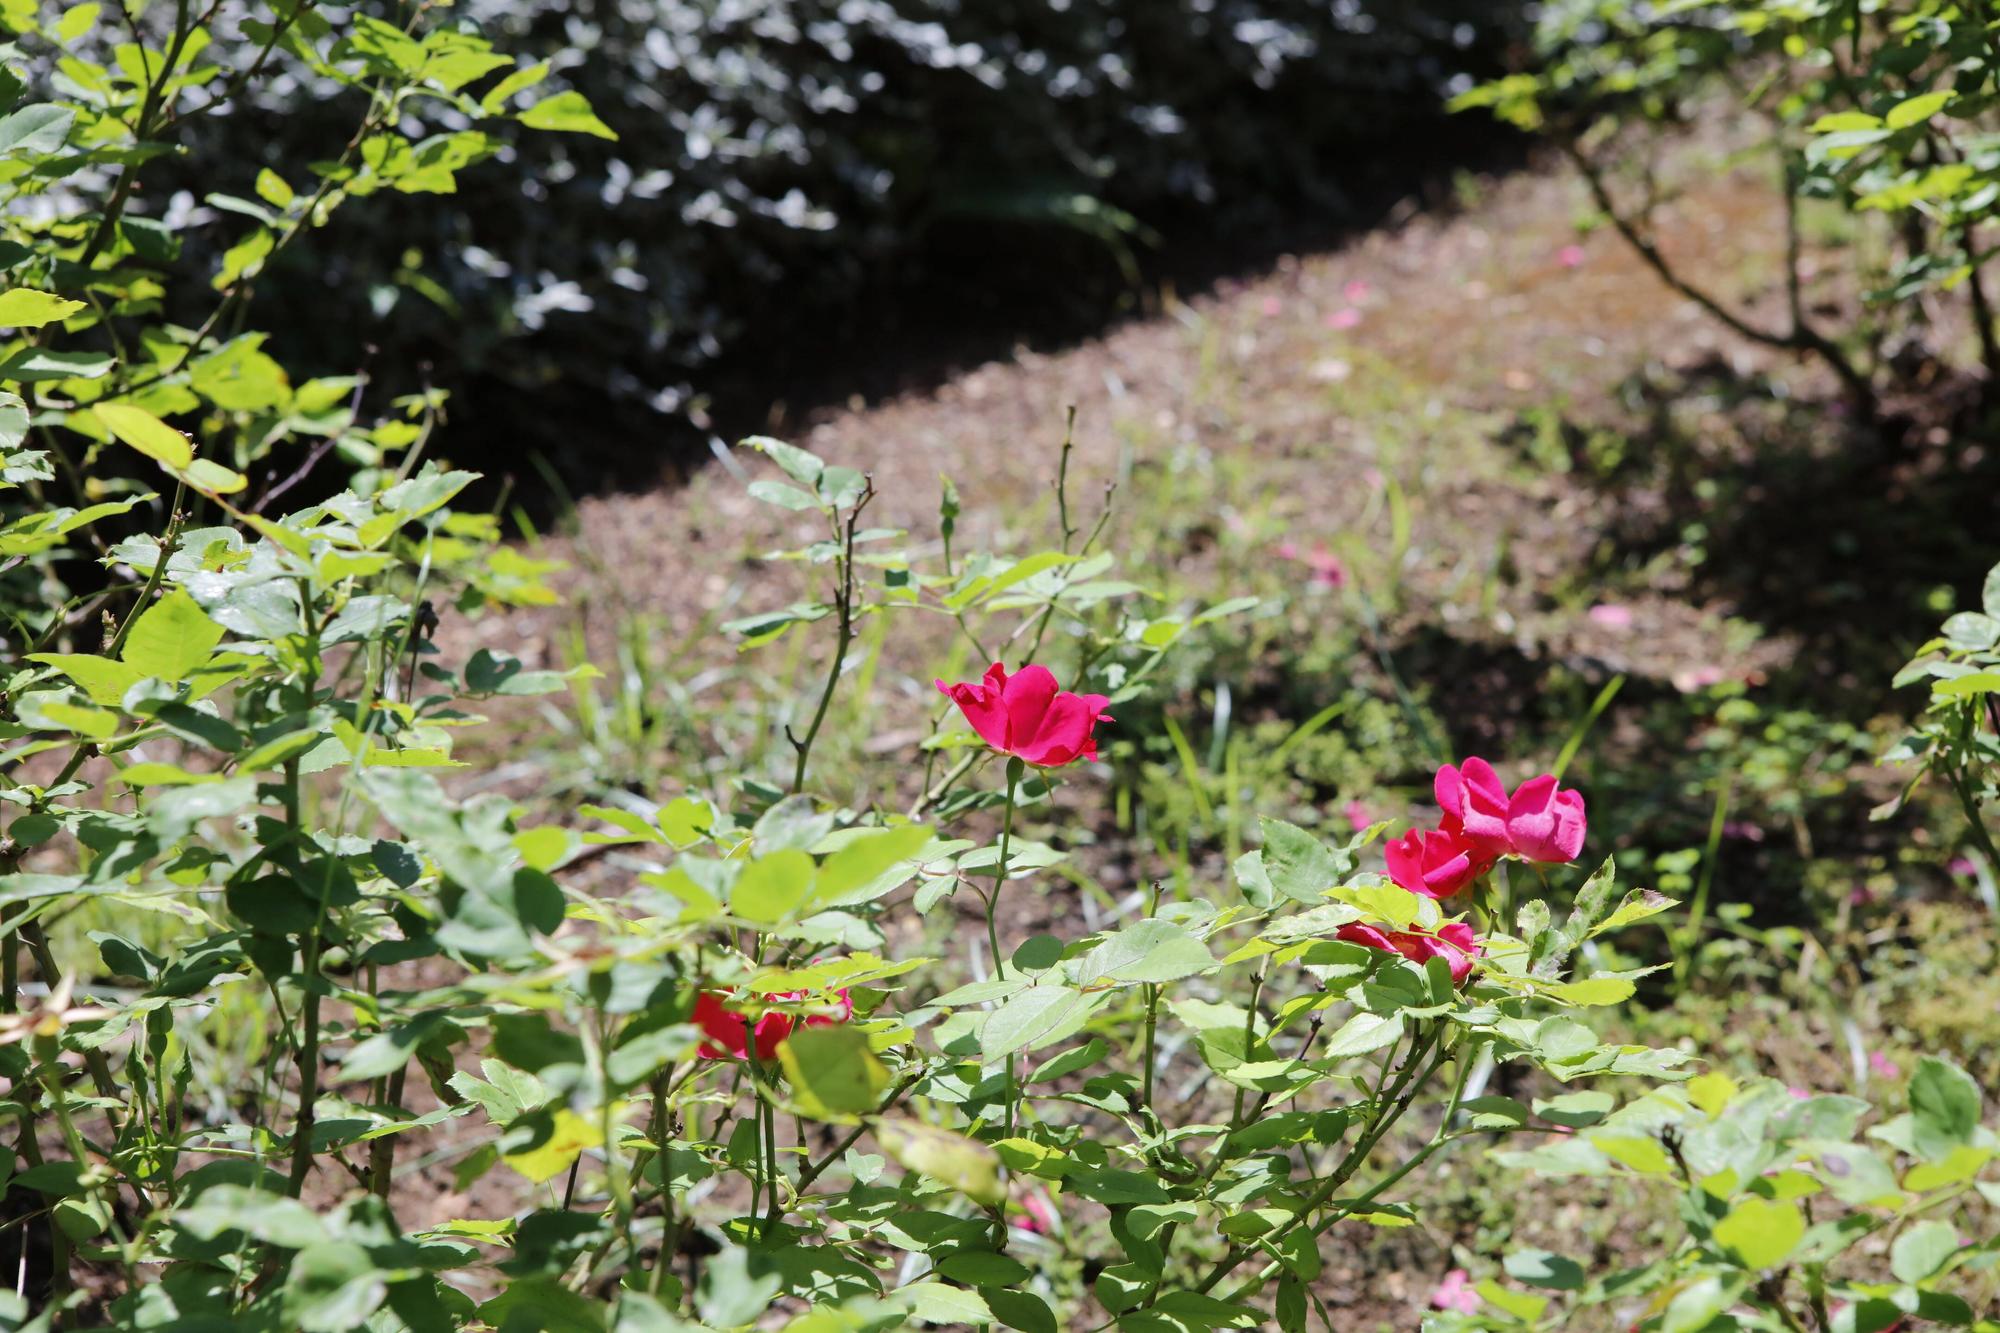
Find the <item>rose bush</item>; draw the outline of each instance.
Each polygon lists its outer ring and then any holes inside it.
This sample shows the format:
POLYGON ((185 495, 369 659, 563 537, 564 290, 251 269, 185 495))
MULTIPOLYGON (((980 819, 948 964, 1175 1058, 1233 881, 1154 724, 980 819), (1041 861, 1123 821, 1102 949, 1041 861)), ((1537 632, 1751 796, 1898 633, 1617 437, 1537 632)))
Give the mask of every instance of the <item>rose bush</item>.
POLYGON ((1608 862, 1569 903, 1529 899, 1510 920, 1498 874, 1583 828, 1532 822, 1563 797, 1503 802, 1490 765, 1463 765, 1479 792, 1416 845, 1449 844, 1494 810, 1528 811, 1446 903, 1363 867, 1378 826, 1336 845, 1275 819, 1235 867, 1236 890, 1169 896, 1094 928, 1025 932, 1006 902, 1065 855, 1018 816, 1057 830, 1093 790, 1083 770, 1117 700, 1135 698, 1186 627, 1237 607, 1148 615, 1087 537, 1021 557, 920 551, 854 521, 874 493, 870 479, 773 440, 756 441, 782 472, 754 492, 817 523, 829 598, 734 624, 750 647, 820 623, 832 631, 825 682, 801 702, 787 786, 759 773, 646 810, 584 806, 582 826, 524 824, 494 798, 456 799, 428 772, 455 764, 468 701, 547 692, 565 682, 485 649, 454 663, 430 640, 424 606, 447 593, 462 521, 445 507, 469 475, 436 469, 275 519, 239 509, 205 471, 187 477, 218 520, 119 549, 140 590, 112 643, 62 643, 23 662, 7 688, 17 732, 6 875, 8 1007, 33 1010, 0 1053, 14 1086, 16 1183, 56 1251, 33 1282, 43 1319, 142 1327, 205 1320, 272 1328, 743 1327, 777 1310, 796 1327, 990 1323, 1037 1330, 1092 1317, 1136 1329, 1305 1322, 1326 1230, 1406 1217, 1398 1184, 1459 1142, 1546 1131, 1523 1107, 1465 1091, 1482 1062, 1528 1063, 1566 1079, 1680 1076, 1683 1054, 1601 1042, 1569 1011, 1628 998, 1636 975, 1572 970, 1578 946, 1666 909, 1658 894, 1615 896, 1608 862), (1062 653, 943 690, 910 809, 850 809, 812 792, 816 724, 846 682, 844 645, 877 616, 948 614, 972 639, 1062 653), (175 1091, 189 1043, 218 1036, 216 1015, 266 1005, 273 1038, 251 1057, 269 1095, 194 1109, 175 1091), (405 1179, 436 1161, 463 1183, 505 1172, 518 1204, 409 1226, 405 1179), (200 925, 132 936, 107 919, 88 962, 58 962, 49 930, 86 904, 114 904, 200 925), (987 934, 951 958, 889 951, 898 921, 956 913, 960 893, 981 901, 987 934), (1103 1266, 1085 1290, 1060 1282, 1019 1238, 1087 1234, 1103 1266), (597 891, 568 870, 609 847, 637 868, 635 891, 597 891))

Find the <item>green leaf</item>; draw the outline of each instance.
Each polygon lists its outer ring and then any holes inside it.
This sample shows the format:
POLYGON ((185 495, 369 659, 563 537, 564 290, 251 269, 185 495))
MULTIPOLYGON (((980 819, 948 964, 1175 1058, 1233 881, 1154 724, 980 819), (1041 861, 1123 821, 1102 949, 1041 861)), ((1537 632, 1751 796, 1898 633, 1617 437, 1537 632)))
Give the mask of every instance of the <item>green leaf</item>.
POLYGON ((1946 105, 1954 95, 1951 90, 1938 90, 1906 99, 1889 110, 1883 118, 1883 123, 1889 130, 1899 130, 1916 125, 1928 120, 1946 105))
POLYGON ((1587 1090, 1536 1100, 1533 1104, 1534 1114, 1547 1121, 1568 1128, 1587 1128, 1604 1120, 1614 1108, 1615 1100, 1610 1093, 1593 1090, 1587 1090))
POLYGON ((1116 984, 1160 983, 1190 976, 1213 968, 1215 961, 1206 944, 1176 922, 1149 918, 1125 930, 1110 934, 1069 966, 1072 982, 1083 987, 1116 984))
POLYGON ((1513 1252, 1504 1259, 1503 1266, 1508 1275, 1529 1285, 1549 1289, 1571 1291, 1581 1289, 1585 1279, 1584 1269, 1573 1260, 1538 1248, 1513 1252))
POLYGON ((980 1295, 973 1291, 939 1282, 924 1281, 898 1289, 896 1300, 905 1306, 911 1317, 933 1324, 956 1326, 988 1325, 994 1321, 994 1315, 980 1295))
POLYGON ((739 441, 738 447, 751 448, 763 453, 777 463, 786 474, 809 489, 816 490, 818 479, 825 469, 824 461, 809 451, 768 436, 750 436, 739 441))
POLYGON ((1356 1013, 1321 1045, 1317 1053, 1321 1059, 1340 1059, 1368 1053, 1385 1047, 1397 1040, 1403 1031, 1404 1020, 1401 1012, 1383 1015, 1362 1012, 1356 1013))
POLYGON ((1475 1288, 1480 1297, 1523 1323, 1531 1324, 1538 1320, 1549 1303, 1548 1298, 1530 1293, 1518 1292, 1491 1280, 1482 1280, 1475 1288))
MULTIPOLYGON (((0 392, 0 451, 13 451, 24 441, 30 425, 29 409, 19 395, 9 392, 0 392)), ((46 465, 46 453, 32 452, 0 460, 5 467, 4 480, 10 485, 29 480, 50 480, 54 474, 46 465)))
POLYGON ((1903 1186, 1906 1190, 1921 1193, 1972 1180, 1995 1155, 1992 1149, 1963 1145, 1954 1149, 1940 1161, 1921 1163, 1913 1167, 1904 1177, 1903 1186))
POLYGON ((267 167, 260 169, 255 181, 255 189, 258 195, 274 207, 284 209, 295 199, 295 192, 282 176, 267 167))
POLYGON ((85 302, 67 299, 49 293, 27 288, 17 288, 0 293, 0 328, 37 328, 66 318, 85 307, 85 302))
POLYGON ((1036 1040, 1057 1027, 1080 998, 1077 991, 1052 983, 1036 985, 1011 997, 987 1018, 981 1032, 981 1049, 986 1059, 993 1060, 1033 1046, 1036 1040))
POLYGON ((0 156, 53 154, 62 148, 75 116, 72 108, 44 103, 22 108, 0 120, 0 156))
POLYGON ((931 830, 922 826, 903 826, 895 828, 869 831, 845 843, 819 867, 812 893, 816 902, 843 905, 845 897, 857 890, 873 886, 894 868, 906 862, 934 839, 931 830))
POLYGON ((1260 824, 1264 839, 1263 862, 1270 883, 1278 892, 1299 902, 1314 904, 1324 901, 1324 890, 1334 886, 1352 868, 1309 832, 1287 822, 1261 817, 1260 824))
MULTIPOLYGON (((117 733, 119 722, 117 715, 106 710, 57 701, 41 704, 34 711, 40 714, 40 720, 94 740, 103 740, 117 733)), ((29 710, 22 708, 24 714, 29 710)))
POLYGON ((1960 1247, 1956 1226, 1948 1222, 1934 1219, 1915 1223, 1897 1237, 1891 1248, 1891 1266, 1894 1276, 1901 1282, 1912 1285, 1925 1281, 1938 1271, 1960 1247))
POLYGON ((97 404, 93 410, 97 418, 114 437, 175 471, 185 471, 193 461, 192 447, 187 436, 170 427, 146 410, 124 403, 97 404))
POLYGON ((981 1293, 996 1319, 1004 1326, 1027 1333, 1058 1333, 1058 1324, 1054 1313, 1043 1299, 1032 1292, 1008 1287, 989 1286, 981 1288, 981 1293))
POLYGON ((23 383, 36 383, 74 379, 93 380, 107 375, 117 362, 107 354, 82 351, 59 351, 36 347, 26 347, 9 357, 0 366, 0 380, 11 380, 23 383))
POLYGON ((1805 1234, 1806 1222, 1803 1214, 1795 1203, 1772 1201, 1751 1195, 1739 1203, 1713 1228, 1713 1241, 1746 1268, 1761 1271, 1776 1267, 1791 1254, 1805 1234))
POLYGON ((759 858, 746 866, 730 893, 730 910, 736 916, 759 925, 774 925, 786 919, 812 895, 816 867, 809 853, 796 849, 784 849, 759 858))
POLYGON ((1702 1333, 1735 1301, 1740 1286, 1734 1282, 1725 1284, 1720 1277, 1711 1275, 1699 1279, 1684 1287, 1669 1304, 1660 1326, 1661 1333, 1702 1333))
POLYGON ((1459 1109, 1468 1116, 1471 1128, 1481 1130, 1511 1130, 1525 1125, 1529 1116, 1529 1108, 1516 1099, 1502 1095, 1487 1095, 1465 1101, 1459 1109))
POLYGON ((1627 977, 1600 976, 1549 986, 1543 993, 1549 997, 1574 1006, 1585 1007, 1605 1006, 1619 1003, 1635 994, 1635 983, 1627 977))
POLYGON ((245 490, 248 485, 248 477, 209 459, 197 458, 184 471, 185 480, 196 489, 210 496, 233 494, 245 490))
POLYGON ((538 1183, 546 1181, 567 1170, 586 1149, 599 1147, 604 1139, 596 1124, 577 1115, 567 1107, 557 1107, 550 1118, 553 1127, 548 1137, 541 1142, 520 1152, 507 1154, 504 1159, 509 1166, 529 1180, 538 1183))
POLYGON ((1961 612, 1947 618, 1941 630, 1954 647, 1967 651, 1982 651, 2000 644, 2000 620, 1979 612, 1961 612))
POLYGON ((520 123, 532 129, 548 131, 583 133, 615 142, 618 137, 593 111, 587 99, 580 92, 570 91, 556 94, 533 104, 517 116, 520 123))
POLYGON ((1603 920, 1590 929, 1589 935, 1593 938, 1625 927, 1669 910, 1678 905, 1677 901, 1650 889, 1637 889, 1627 893, 1621 904, 1603 920))
POLYGON ((345 1239, 319 1243, 300 1251, 292 1262, 281 1299, 288 1326, 309 1333, 347 1333, 363 1325, 386 1297, 386 1284, 382 1268, 362 1245, 345 1239))
POLYGON ((208 662, 225 630, 206 615, 188 592, 178 587, 141 614, 129 634, 120 655, 123 662, 144 675, 177 683, 208 662))
POLYGON ((500 81, 481 98, 481 108, 487 115, 498 114, 510 98, 538 84, 545 79, 550 71, 549 63, 545 61, 519 68, 500 81))
POLYGON ((803 1110, 817 1120, 876 1111, 890 1081, 888 1072, 872 1052, 867 1035, 849 1025, 798 1027, 778 1048, 779 1059, 803 1110))
POLYGON ((938 1259, 937 1270, 940 1274, 955 1281, 978 1287, 1008 1287, 1026 1282, 1031 1276, 1030 1270, 1015 1259, 989 1250, 974 1249, 955 1252, 938 1259))
POLYGON ((96 22, 102 7, 99 3, 86 3, 73 6, 64 12, 56 27, 56 39, 58 44, 67 47, 89 32, 96 22))
POLYGON ((1958 1146, 1968 1143, 1979 1123, 1982 1099, 1978 1086, 1967 1073, 1954 1064, 1933 1055, 1921 1058, 1910 1082, 1908 1093, 1914 1124, 1914 1142, 1918 1155, 1933 1161, 1947 1156, 1958 1146))
POLYGON ((144 673, 127 663, 89 654, 39 653, 29 655, 28 660, 54 667, 83 689, 93 702, 109 707, 119 707, 127 691, 145 677, 144 673))
POLYGON ((884 1118, 876 1127, 875 1136, 882 1149, 904 1167, 947 1186, 990 1208, 1005 1201, 1006 1191, 999 1179, 999 1158, 989 1146, 954 1132, 901 1117, 884 1118))
MULTIPOLYGON (((248 334, 237 338, 191 365, 189 383, 192 390, 229 411, 256 411, 277 406, 286 399, 290 391, 289 380, 277 362, 261 350, 262 334, 248 334)), ((400 488, 393 488, 384 498, 394 495, 400 488)), ((402 485, 414 485, 417 478, 402 485)))
POLYGON ((173 1210, 172 1225, 201 1240, 211 1240, 236 1230, 259 1242, 293 1250, 303 1249, 328 1239, 328 1228, 320 1215, 306 1205, 276 1193, 237 1185, 217 1184, 204 1189, 192 1202, 173 1210))

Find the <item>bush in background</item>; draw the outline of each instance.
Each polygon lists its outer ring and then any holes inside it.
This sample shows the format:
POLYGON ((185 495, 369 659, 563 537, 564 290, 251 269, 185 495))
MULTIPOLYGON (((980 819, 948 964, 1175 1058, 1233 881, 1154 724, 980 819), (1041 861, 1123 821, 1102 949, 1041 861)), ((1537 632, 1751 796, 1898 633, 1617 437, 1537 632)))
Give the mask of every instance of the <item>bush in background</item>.
MULTIPOLYGON (((917 348, 976 319, 1046 328, 1054 308, 1080 302, 1099 317, 1128 285, 1155 229, 1266 226, 1290 209, 1331 217, 1350 207, 1374 166, 1407 167, 1413 129, 1435 125, 1442 96, 1469 72, 1490 71, 1521 26, 1514 5, 1370 0, 1118 0, 960 5, 940 0, 745 0, 700 4, 476 0, 440 16, 554 68, 554 79, 584 93, 617 139, 515 135, 505 148, 512 170, 459 183, 457 196, 384 195, 366 203, 338 236, 287 255, 284 280, 311 296, 274 335, 283 360, 346 374, 363 362, 407 391, 427 372, 459 394, 466 439, 549 447, 580 468, 579 434, 592 467, 657 460, 631 430, 688 421, 706 428, 716 384, 753 383, 763 396, 795 399, 844 337, 878 348, 892 324, 917 348)), ((299 94, 297 69, 210 123, 178 170, 190 202, 230 163, 292 156, 341 113, 299 94)), ((432 134, 453 127, 447 109, 411 108, 432 134)))

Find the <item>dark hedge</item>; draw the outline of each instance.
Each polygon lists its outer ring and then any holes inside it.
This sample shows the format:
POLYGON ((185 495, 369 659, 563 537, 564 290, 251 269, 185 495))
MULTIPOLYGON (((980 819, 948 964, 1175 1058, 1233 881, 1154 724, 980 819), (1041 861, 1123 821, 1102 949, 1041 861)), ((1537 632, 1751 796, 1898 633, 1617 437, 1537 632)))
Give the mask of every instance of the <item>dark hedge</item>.
MULTIPOLYGON (((1443 123, 1441 96, 1495 67, 1523 28, 1522 6, 1473 0, 575 0, 471 0, 448 12, 515 53, 554 62, 550 84, 581 89, 620 139, 525 134, 495 163, 460 175, 460 194, 356 200, 333 229, 286 255, 279 284, 292 308, 259 307, 283 360, 314 372, 352 371, 364 356, 384 391, 427 377, 456 393, 450 450, 472 461, 482 448, 545 450, 574 477, 656 464, 672 437, 707 428, 718 389, 734 412, 762 398, 810 397, 831 366, 948 343, 960 324, 1032 324, 1056 311, 1107 310, 1161 233, 1245 237, 1288 217, 1347 215, 1362 183, 1469 127, 1443 123)), ((308 86, 281 82, 266 105, 215 118, 185 164, 191 194, 220 167, 309 156, 350 123, 352 107, 321 104, 308 86)))

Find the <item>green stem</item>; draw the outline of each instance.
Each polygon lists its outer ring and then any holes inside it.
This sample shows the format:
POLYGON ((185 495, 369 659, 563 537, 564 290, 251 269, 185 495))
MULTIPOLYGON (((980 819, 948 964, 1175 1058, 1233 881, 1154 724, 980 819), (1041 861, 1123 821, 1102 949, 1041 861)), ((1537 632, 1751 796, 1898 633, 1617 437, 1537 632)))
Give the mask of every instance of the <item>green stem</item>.
MULTIPOLYGON (((312 1134, 316 1121, 316 1104, 319 1086, 320 997, 316 988, 322 947, 321 922, 318 918, 303 939, 301 981, 302 1034, 296 1061, 299 1078, 299 1103, 292 1136, 292 1156, 287 1192, 292 1199, 300 1196, 313 1164, 312 1134)), ((299 761, 295 758, 285 762, 283 795, 289 836, 297 838, 301 826, 299 761)), ((322 902, 319 915, 323 918, 326 904, 322 902)))
POLYGON ((1153 1102, 1155 1079, 1157 1013, 1160 991, 1159 985, 1149 985, 1145 987, 1146 1003, 1146 1018, 1144 1034, 1144 1064, 1141 1106, 1150 1110, 1153 1102))
MULTIPOLYGON (((1341 1164, 1297 1210, 1291 1223, 1258 1243, 1274 1247, 1309 1220, 1312 1214, 1324 1207, 1365 1162, 1369 1154, 1406 1111, 1411 1101, 1411 1085, 1420 1081, 1418 1070, 1424 1065, 1436 1035, 1429 1033, 1414 1042, 1403 1071, 1384 1097, 1378 1097, 1370 1126, 1341 1164)), ((1259 1246, 1240 1245, 1230 1249, 1195 1289, 1197 1293, 1207 1294, 1259 1246)), ((1424 1079, 1443 1061, 1441 1053, 1423 1072, 1424 1079)))
POLYGON ((1020 758, 1009 757, 1006 773, 1006 795, 1001 834, 994 874, 994 888, 986 903, 985 924, 993 959, 995 977, 1004 978, 1006 974, 1004 959, 998 940, 996 918, 1001 892, 1007 875, 1009 846, 1016 802, 1017 786, 1026 766, 1020 758))

